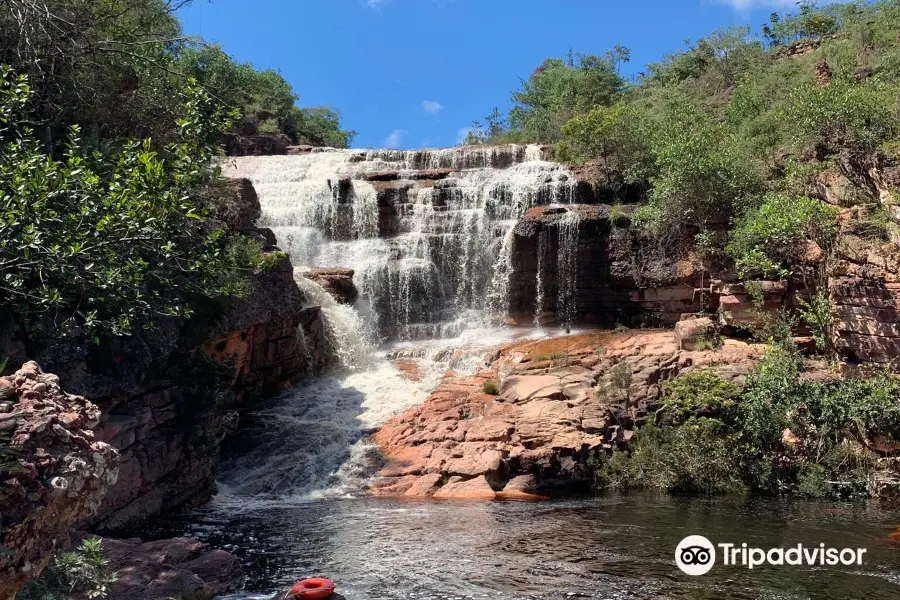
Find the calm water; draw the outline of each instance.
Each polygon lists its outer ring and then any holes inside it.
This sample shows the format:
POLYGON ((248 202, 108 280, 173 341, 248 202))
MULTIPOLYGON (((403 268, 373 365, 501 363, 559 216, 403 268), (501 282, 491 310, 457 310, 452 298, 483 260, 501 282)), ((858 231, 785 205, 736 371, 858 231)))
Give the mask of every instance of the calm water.
POLYGON ((900 598, 900 546, 885 539, 900 523, 900 515, 861 505, 785 503, 770 500, 688 499, 640 495, 539 503, 415 502, 369 499, 308 501, 296 503, 227 498, 159 523, 155 535, 187 534, 232 551, 243 559, 248 576, 246 591, 231 598, 262 598, 286 587, 301 577, 319 575, 331 577, 348 600, 463 599, 531 600, 565 598, 618 599, 796 599, 875 600, 900 598), (690 534, 703 534, 715 543, 730 542, 765 548, 797 545, 868 548, 863 567, 762 567, 750 572, 744 567, 716 566, 708 575, 691 579, 674 567, 674 549, 680 540, 690 534))

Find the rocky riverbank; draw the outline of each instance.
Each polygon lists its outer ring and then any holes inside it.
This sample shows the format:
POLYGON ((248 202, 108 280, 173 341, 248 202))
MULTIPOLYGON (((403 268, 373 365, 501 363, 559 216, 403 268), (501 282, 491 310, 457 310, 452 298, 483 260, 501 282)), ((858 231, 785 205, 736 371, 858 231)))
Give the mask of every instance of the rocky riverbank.
POLYGON ((696 368, 707 367, 740 384, 763 352, 765 346, 729 340, 718 350, 684 350, 670 330, 630 333, 596 332, 537 341, 515 342, 487 357, 485 366, 472 375, 450 371, 423 405, 389 421, 374 437, 388 462, 370 486, 372 495, 491 499, 590 488, 592 475, 589 462, 618 447, 628 444, 636 431, 658 407, 663 383, 696 368))

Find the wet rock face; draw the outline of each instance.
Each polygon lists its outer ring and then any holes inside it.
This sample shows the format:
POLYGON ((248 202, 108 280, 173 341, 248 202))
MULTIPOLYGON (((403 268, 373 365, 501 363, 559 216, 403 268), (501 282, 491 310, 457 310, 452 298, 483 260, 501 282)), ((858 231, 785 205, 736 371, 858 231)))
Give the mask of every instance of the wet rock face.
POLYGON ((58 377, 43 372, 35 362, 28 362, 11 376, 0 379, 0 390, 4 399, 0 414, 0 431, 8 434, 17 469, 3 473, 0 488, 0 544, 12 554, 0 554, 0 598, 10 598, 26 583, 37 576, 46 565, 52 553, 67 536, 71 526, 96 514, 108 489, 116 483, 119 467, 119 456, 113 446, 95 439, 94 432, 101 418, 100 409, 83 397, 66 394, 60 387, 58 377))
POLYGON ((303 275, 309 279, 316 282, 340 303, 352 305, 357 300, 359 293, 353 281, 354 271, 353 269, 338 267, 332 268, 319 268, 311 269, 303 275))
POLYGON ((423 405, 389 421, 373 436, 388 462, 371 485, 370 492, 377 495, 472 499, 520 498, 554 488, 589 485, 589 461, 592 456, 629 442, 638 426, 658 407, 662 382, 700 366, 713 366, 722 376, 741 384, 765 348, 728 339, 720 350, 682 351, 672 331, 635 334, 594 333, 537 342, 515 342, 490 359, 490 366, 467 378, 449 373, 423 405), (490 380, 503 381, 496 396, 484 392, 490 380))
MULTIPOLYGON (((121 451, 122 462, 119 481, 108 493, 95 524, 104 528, 114 528, 140 522, 163 511, 185 505, 195 506, 207 502, 216 493, 215 476, 222 440, 238 428, 238 409, 262 397, 272 396, 303 378, 319 372, 330 360, 320 307, 309 305, 293 279, 293 269, 286 259, 274 268, 259 274, 256 283, 257 291, 248 298, 237 302, 207 334, 209 339, 193 354, 173 357, 173 361, 200 361, 200 373, 220 372, 208 382, 192 381, 191 375, 178 381, 148 381, 145 388, 132 393, 109 395, 97 400, 104 412, 96 435, 121 451)), ((174 374, 176 364, 168 371, 174 374)))
POLYGON ((516 323, 612 325, 629 322, 648 314, 656 323, 675 324, 682 314, 714 309, 709 290, 709 278, 699 266, 688 260, 670 260, 664 263, 645 265, 640 273, 635 271, 635 250, 626 236, 618 234, 610 220, 611 208, 606 205, 574 205, 531 208, 517 223, 514 234, 509 292, 509 313, 516 323))
POLYGON ((102 539, 103 556, 109 561, 109 569, 117 573, 117 580, 110 586, 108 600, 137 600, 179 598, 189 594, 206 597, 212 597, 241 589, 244 581, 243 571, 239 559, 224 550, 210 550, 198 541, 186 538, 174 539, 143 543, 138 539, 120 540, 102 539))

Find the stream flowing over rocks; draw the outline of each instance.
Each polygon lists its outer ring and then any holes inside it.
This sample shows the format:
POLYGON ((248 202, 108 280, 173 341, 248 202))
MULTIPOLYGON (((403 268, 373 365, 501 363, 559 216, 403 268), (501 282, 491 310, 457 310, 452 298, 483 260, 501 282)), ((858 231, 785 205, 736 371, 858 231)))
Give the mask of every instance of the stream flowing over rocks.
MULTIPOLYGON (((814 291, 795 281, 760 281, 755 291, 691 253, 636 261, 634 243, 616 227, 634 208, 603 205, 609 194, 592 170, 551 163, 543 146, 508 145, 415 151, 288 148, 279 156, 231 156, 220 164, 234 194, 227 225, 261 241, 267 251, 285 251, 255 276, 251 297, 232 303, 210 326, 185 338, 170 322, 107 351, 92 372, 86 348, 54 348, 38 356, 60 376, 46 375, 33 362, 0 383, 0 427, 31 405, 34 415, 45 415, 35 393, 53 396, 45 427, 14 434, 13 443, 30 448, 52 481, 70 449, 32 443, 49 435, 80 448, 87 474, 55 487, 17 476, 28 504, 3 527, 16 556, 1 563, 20 585, 37 573, 72 526, 142 537, 108 542, 121 577, 109 600, 231 592, 247 577, 247 589, 232 598, 268 598, 301 576, 332 575, 348 600, 493 597, 510 600, 562 597, 570 593, 589 598, 671 598, 704 590, 716 598, 805 598, 787 578, 737 577, 748 592, 723 578, 699 588, 676 579, 670 555, 679 535, 713 531, 737 541, 754 527, 728 527, 744 513, 731 500, 684 503, 641 495, 583 501, 598 457, 628 445, 659 407, 664 384, 701 367, 741 385, 765 349, 738 334, 765 314, 794 309, 814 291), (24 543, 14 524, 41 529, 35 544, 24 543), (3 403, 12 390, 22 399, 15 410, 3 403), (65 489, 89 490, 73 500, 65 489), (59 385, 90 400, 59 392, 59 385), (712 347, 710 335, 727 338, 712 347)), ((835 318, 834 345, 850 360, 889 366, 900 354, 900 304, 896 303, 900 270, 895 248, 866 243, 852 232, 857 214, 847 209, 828 293, 835 318)), ((897 597, 900 579, 889 515, 853 511, 829 514, 830 534, 872 544, 873 564, 863 572, 832 572, 821 581, 840 586, 842 598, 864 598, 840 577, 869 581, 867 599, 897 597)), ((887 449, 872 495, 900 497, 896 449, 887 449)), ((758 541, 779 547, 780 508, 774 504, 751 509, 763 522, 758 541)), ((790 541, 815 542, 816 512, 846 509, 825 504, 807 509, 785 508, 806 523, 790 541)), ((29 355, 26 346, 12 344, 12 359, 29 355)), ((825 377, 827 365, 813 365, 809 377, 825 377)), ((809 261, 823 261, 821 249, 809 248, 809 261)))

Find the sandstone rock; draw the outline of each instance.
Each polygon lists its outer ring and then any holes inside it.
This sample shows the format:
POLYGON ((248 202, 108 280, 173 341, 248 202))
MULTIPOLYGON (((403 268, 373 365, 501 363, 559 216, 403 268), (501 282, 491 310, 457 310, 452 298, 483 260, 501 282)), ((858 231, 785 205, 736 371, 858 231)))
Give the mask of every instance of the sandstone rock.
POLYGON ((434 498, 447 499, 488 500, 496 499, 495 493, 483 475, 466 481, 461 478, 457 477, 452 478, 434 494, 434 498))
POLYGON ((801 446, 802 440, 795 435, 790 429, 785 429, 781 436, 781 442, 784 447, 791 450, 796 449, 801 446))
POLYGON ((712 320, 708 318, 697 318, 683 321, 676 324, 674 334, 676 343, 681 349, 690 351, 700 349, 701 344, 708 344, 711 338, 714 334, 714 326, 712 320))
POLYGON ((224 132, 221 141, 227 156, 260 156, 283 155, 287 154, 291 139, 282 134, 270 135, 266 134, 250 135, 243 135, 231 132, 224 132))
POLYGON ((535 489, 584 485, 590 476, 588 458, 617 444, 630 442, 635 425, 657 408, 661 393, 660 382, 674 377, 683 370, 707 366, 736 382, 742 381, 765 347, 727 339, 719 350, 680 351, 670 331, 633 334, 592 333, 547 340, 515 342, 490 355, 491 367, 466 378, 449 372, 424 404, 388 421, 373 436, 387 462, 368 492, 380 496, 441 496, 473 492, 463 484, 480 488, 483 498, 531 500, 535 489), (631 376, 628 394, 614 388, 611 382, 616 366, 625 364, 631 376), (482 393, 481 385, 489 379, 502 379, 500 397, 482 393), (534 361, 530 358, 560 353, 572 360, 534 361), (599 360, 589 368, 582 366, 589 355, 599 360))
POLYGON ((521 492, 531 494, 537 491, 537 481, 533 475, 527 474, 529 475, 520 475, 513 478, 509 481, 503 489, 503 492, 521 492))
POLYGON ((226 223, 231 230, 241 232, 251 231, 255 226, 257 221, 261 215, 261 208, 255 188, 249 179, 243 178, 239 179, 226 180, 226 198, 218 216, 226 223))
POLYGON ((119 456, 115 449, 103 442, 94 440, 93 430, 100 418, 99 408, 84 398, 64 393, 52 377, 45 377, 37 363, 28 362, 12 376, 12 388, 17 400, 13 412, 4 414, 0 423, 10 426, 10 447, 19 465, 18 471, 6 473, 0 488, 3 510, 0 514, 0 545, 10 553, 0 554, 0 598, 10 598, 28 581, 38 576, 67 535, 71 526, 96 514, 109 487, 117 480, 119 456))

